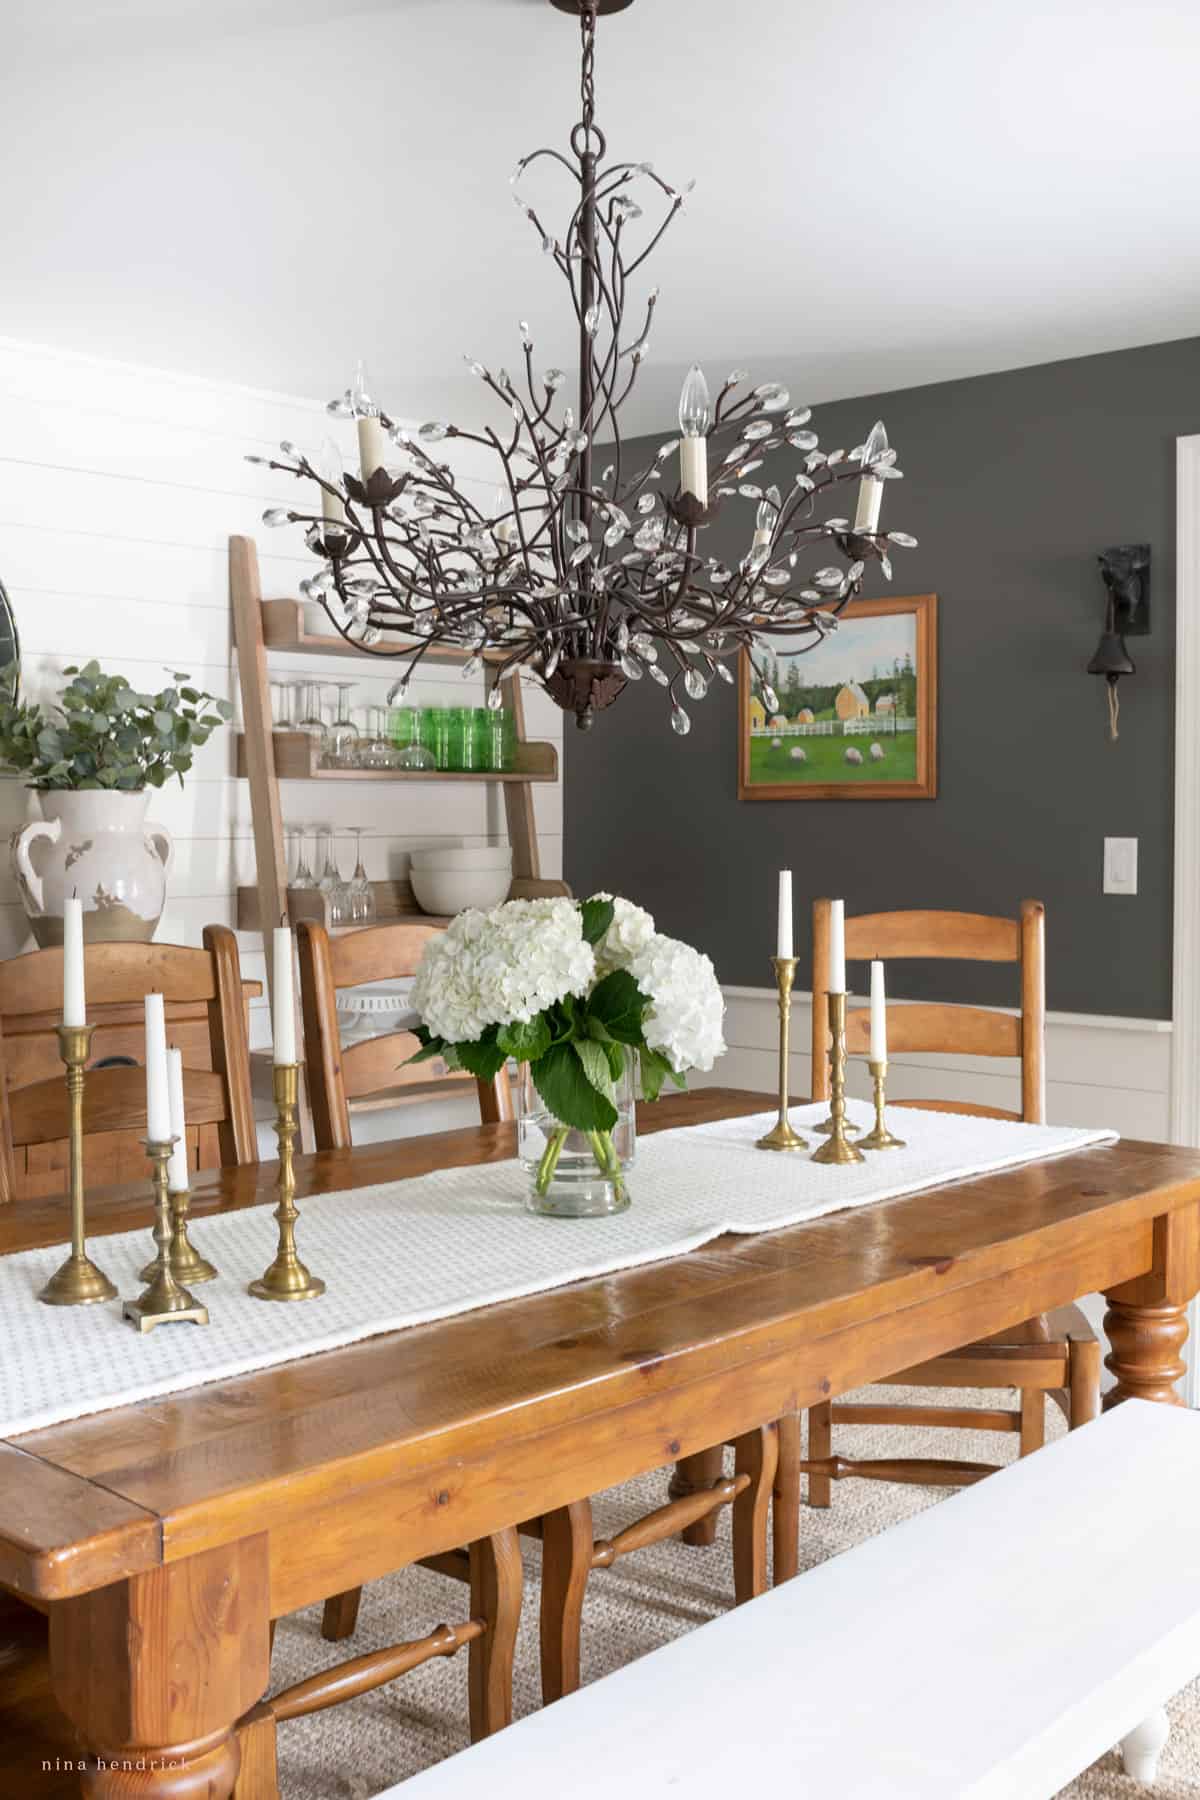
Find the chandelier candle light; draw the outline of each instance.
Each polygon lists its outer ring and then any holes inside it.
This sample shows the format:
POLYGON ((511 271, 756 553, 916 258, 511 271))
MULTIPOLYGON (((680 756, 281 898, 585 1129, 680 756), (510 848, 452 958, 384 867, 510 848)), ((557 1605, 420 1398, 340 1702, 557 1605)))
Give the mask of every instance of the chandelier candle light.
POLYGON ((299 1069, 296 1042, 293 946, 292 930, 282 925, 273 934, 273 978, 272 982, 274 1058, 273 1083, 276 1108, 276 1132, 279 1148, 278 1206, 274 1215, 279 1228, 277 1254, 263 1275, 249 1285, 250 1295, 261 1300, 294 1301, 319 1297, 325 1292, 326 1282, 312 1275, 296 1253, 295 1227, 299 1214, 295 1204, 293 1148, 297 1127, 299 1069))
POLYGON ((883 961, 875 959, 871 961, 869 1070, 874 1084, 875 1123, 871 1131, 859 1139, 859 1148, 877 1150, 904 1147, 904 1141, 897 1138, 888 1130, 885 1114, 885 1091, 887 1068, 886 996, 883 961))
POLYGON ((86 1305, 115 1298, 118 1291, 87 1254, 83 1154, 83 1100, 86 1064, 89 1059, 94 1028, 86 1023, 82 904, 78 897, 68 897, 64 906, 64 992, 62 1024, 57 1028, 60 1056, 65 1066, 69 1106, 69 1179, 71 1222, 71 1254, 41 1290, 38 1299, 48 1305, 86 1305))
POLYGON ((796 1133, 789 1120, 790 1008, 795 969, 792 893, 792 874, 790 870, 780 870, 779 887, 776 955, 772 960, 778 986, 780 1027, 779 1064, 779 1116, 776 1125, 757 1142, 757 1147, 767 1150, 787 1151, 808 1148, 806 1140, 796 1133))
POLYGON ((124 1303, 123 1314, 143 1335, 164 1322, 192 1322, 207 1326, 210 1314, 175 1277, 171 1255, 175 1232, 169 1188, 168 1166, 177 1141, 171 1117, 166 1045, 164 1000, 161 992, 145 995, 145 1047, 147 1136, 144 1149, 153 1165, 156 1256, 140 1277, 146 1284, 137 1300, 124 1303))
MULTIPOLYGON (((622 12, 631 0, 550 0, 581 27, 581 118, 569 137, 570 155, 545 147, 521 158, 513 178, 513 198, 567 287, 578 333, 579 373, 572 404, 564 404, 565 371, 538 368, 530 326, 522 320, 518 375, 465 358, 491 399, 496 421, 473 430, 435 419, 413 430, 378 406, 364 370, 328 411, 357 425, 359 473, 346 476, 333 445, 312 459, 288 441, 277 458, 247 458, 317 485, 313 511, 272 505, 263 515, 268 526, 300 524, 322 567, 300 585, 303 598, 321 602, 339 633, 365 652, 407 659, 400 689, 434 646, 462 652, 465 677, 493 665, 490 705, 499 706, 502 678, 527 671, 583 729, 632 682, 648 676, 667 691, 672 729, 686 736, 692 720, 684 703, 704 700, 714 677, 732 685, 737 654, 785 638, 784 656, 814 649, 834 628, 873 559, 890 580, 890 548, 916 544, 911 535, 879 530, 883 484, 902 475, 881 423, 853 450, 821 450, 808 407, 794 404, 784 386, 732 371, 714 397, 698 364, 686 376, 679 406, 679 436, 631 466, 620 421, 649 353, 659 290, 651 286, 635 310, 634 281, 687 198, 647 162, 608 161, 606 136, 596 122, 595 57, 597 14, 622 12), (700 536, 728 499, 756 506, 743 555, 728 562, 704 553, 700 536), (475 482, 461 487, 441 448, 454 439, 482 448, 495 460, 494 502, 480 505, 475 482), (562 235, 550 231, 526 190, 532 175, 566 173, 574 204, 562 235), (797 452, 788 489, 754 480, 769 453, 797 452), (818 517, 818 508, 844 482, 859 483, 855 516, 818 517)), ((763 679, 768 712, 779 703, 763 679)))

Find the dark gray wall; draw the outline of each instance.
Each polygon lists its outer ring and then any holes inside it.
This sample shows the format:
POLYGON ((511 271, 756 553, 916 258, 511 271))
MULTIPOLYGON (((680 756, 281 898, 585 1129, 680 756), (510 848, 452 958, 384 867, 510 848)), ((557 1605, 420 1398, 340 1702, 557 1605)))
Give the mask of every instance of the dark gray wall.
MULTIPOLYGON (((565 875, 580 895, 605 887, 645 903, 665 930, 707 950, 725 983, 769 984, 777 868, 794 868, 800 940, 807 936, 806 905, 815 895, 843 895, 851 912, 921 906, 1012 913, 1023 896, 1042 898, 1048 911, 1048 1000, 1053 1009, 1153 1017, 1170 1016, 1174 528, 1174 438, 1200 430, 1200 338, 818 407, 813 424, 825 449, 858 444, 877 416, 884 417, 906 479, 887 488, 882 526, 912 530, 921 547, 896 553, 895 592, 940 594, 939 796, 933 801, 738 801, 736 692, 719 684, 693 711, 692 735, 681 741, 670 731, 663 691, 647 681, 631 687, 587 735, 568 727, 565 763, 565 875), (1138 674, 1122 682, 1121 740, 1108 742, 1102 681, 1083 672, 1103 624, 1103 594, 1094 555, 1115 542, 1152 544, 1152 636, 1130 642, 1138 674), (1139 838, 1139 895, 1106 898, 1100 889, 1104 836, 1139 838)), ((1015 1001, 1010 973, 978 967, 909 967, 898 989, 907 995, 1015 1001)), ((743 553, 750 503, 736 502, 710 530, 711 550, 728 558, 743 553)), ((798 458, 780 457, 774 474, 786 491, 798 458)), ((866 596, 889 591, 877 570, 870 571, 866 596)))

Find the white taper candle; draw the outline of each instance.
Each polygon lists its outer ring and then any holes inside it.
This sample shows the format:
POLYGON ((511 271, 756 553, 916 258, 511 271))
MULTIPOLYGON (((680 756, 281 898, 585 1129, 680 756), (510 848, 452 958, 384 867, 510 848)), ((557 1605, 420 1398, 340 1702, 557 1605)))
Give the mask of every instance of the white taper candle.
POLYGON ((177 1139, 168 1166, 168 1188, 171 1193, 185 1193, 189 1187, 189 1163, 186 1136, 186 1122, 182 1052, 172 1045, 166 1052, 171 1135, 177 1139))
POLYGON ((275 928, 273 940, 273 1035, 274 1061, 278 1066, 297 1063, 292 931, 286 927, 275 928))
POLYGON ((777 933, 777 958, 790 960, 794 955, 792 872, 788 870, 779 870, 777 933))
POLYGON ((886 1001, 884 967, 883 960, 872 959, 870 974, 870 1061, 874 1063, 885 1063, 887 1058, 886 1001))
POLYGON ((82 903, 77 897, 67 897, 64 906, 64 982, 62 1022, 64 1026, 81 1027, 86 1024, 85 982, 82 903))
POLYGON ((844 900, 838 899, 830 902, 829 992, 839 994, 846 993, 844 911, 844 900))
POLYGON ((164 1143, 172 1137, 166 1053, 164 999, 160 992, 145 995, 144 1009, 145 1027, 145 1060, 147 1103, 147 1137, 151 1142, 164 1143))

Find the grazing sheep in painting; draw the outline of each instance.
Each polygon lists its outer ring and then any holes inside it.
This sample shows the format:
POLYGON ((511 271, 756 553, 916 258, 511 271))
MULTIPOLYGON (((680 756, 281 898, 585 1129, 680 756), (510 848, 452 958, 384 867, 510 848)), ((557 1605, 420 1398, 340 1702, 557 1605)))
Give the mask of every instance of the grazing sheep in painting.
POLYGON ((771 747, 773 751, 782 748, 782 740, 777 737, 771 740, 771 747))
POLYGON ((803 763, 807 761, 807 756, 806 752, 802 747, 796 746, 791 749, 790 753, 791 759, 799 763, 803 763))
POLYGON ((861 766, 863 762, 863 757, 861 752, 855 748, 848 748, 845 753, 845 762, 853 766, 861 766))
POLYGON ((877 742, 871 745, 869 753, 871 760, 877 762, 884 760, 884 750, 880 744, 877 742))

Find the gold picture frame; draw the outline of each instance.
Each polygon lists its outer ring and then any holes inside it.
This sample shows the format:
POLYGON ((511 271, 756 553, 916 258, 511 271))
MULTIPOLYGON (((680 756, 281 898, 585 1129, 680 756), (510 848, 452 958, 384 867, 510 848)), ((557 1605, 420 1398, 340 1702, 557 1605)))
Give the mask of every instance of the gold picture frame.
POLYGON ((777 663, 779 711, 767 714, 759 681, 744 650, 739 660, 738 798, 742 800, 933 799, 937 791, 937 598, 936 594, 851 602, 840 615, 838 628, 816 650, 791 658, 770 642, 765 653, 773 672, 777 663))

